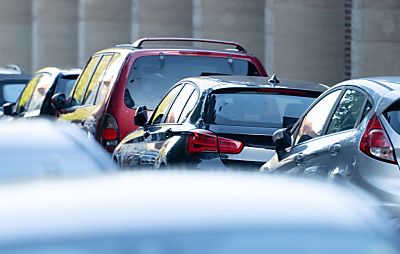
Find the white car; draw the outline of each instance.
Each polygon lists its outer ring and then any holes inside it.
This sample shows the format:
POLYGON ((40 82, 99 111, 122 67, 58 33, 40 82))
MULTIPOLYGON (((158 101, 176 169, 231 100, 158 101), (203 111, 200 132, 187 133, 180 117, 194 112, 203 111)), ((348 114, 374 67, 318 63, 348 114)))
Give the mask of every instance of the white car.
POLYGON ((252 173, 242 173, 206 171, 133 171, 99 177, 64 180, 42 181, 0 186, 0 253, 135 253, 139 254, 178 253, 247 253, 399 253, 397 238, 370 197, 356 189, 348 189, 303 179, 269 177, 252 173))
POLYGON ((6 120, 0 121, 0 183, 15 180, 25 180, 34 178, 51 177, 71 177, 118 170, 117 166, 112 160, 108 153, 98 144, 92 140, 88 139, 86 134, 80 129, 72 124, 62 123, 58 123, 50 119, 36 119, 23 119, 8 121, 6 120))

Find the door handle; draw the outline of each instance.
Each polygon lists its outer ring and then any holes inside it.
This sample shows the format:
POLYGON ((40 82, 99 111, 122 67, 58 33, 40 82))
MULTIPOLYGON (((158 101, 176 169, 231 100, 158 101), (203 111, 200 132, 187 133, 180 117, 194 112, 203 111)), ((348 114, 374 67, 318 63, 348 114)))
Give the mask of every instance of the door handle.
POLYGON ((304 153, 300 153, 296 154, 294 158, 294 162, 298 165, 300 165, 303 160, 304 155, 302 154, 304 153))
POLYGON ((336 156, 340 150, 341 149, 341 145, 339 144, 334 144, 329 147, 329 151, 332 156, 336 156))

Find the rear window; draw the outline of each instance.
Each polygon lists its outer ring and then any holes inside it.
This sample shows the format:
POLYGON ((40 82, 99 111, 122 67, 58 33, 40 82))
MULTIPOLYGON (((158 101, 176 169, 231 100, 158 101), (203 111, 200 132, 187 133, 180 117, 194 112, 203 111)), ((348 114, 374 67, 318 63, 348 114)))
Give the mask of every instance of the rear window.
POLYGON ((258 76, 260 75, 256 67, 250 62, 243 60, 233 59, 230 61, 226 58, 190 56, 170 56, 146 56, 138 58, 134 63, 129 76, 129 80, 127 85, 125 94, 127 95, 125 101, 126 106, 131 107, 136 107, 142 105, 146 105, 148 109, 154 109, 171 87, 173 85, 181 79, 189 77, 215 75, 237 75, 258 76))
POLYGON ((292 126, 307 108, 316 98, 312 97, 284 94, 247 92, 245 93, 212 94, 209 100, 208 108, 205 121, 210 124, 261 127, 281 128, 292 126))
POLYGON ((387 108, 383 114, 393 129, 399 134, 400 134, 400 100, 398 100, 389 107, 387 108))

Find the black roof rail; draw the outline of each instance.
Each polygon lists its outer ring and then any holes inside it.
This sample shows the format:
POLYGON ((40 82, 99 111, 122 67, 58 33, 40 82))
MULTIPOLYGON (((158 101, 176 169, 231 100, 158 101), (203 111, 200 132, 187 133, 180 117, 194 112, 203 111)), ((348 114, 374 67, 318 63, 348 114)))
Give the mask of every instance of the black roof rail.
POLYGON ((155 41, 163 41, 167 42, 170 41, 191 42, 200 42, 216 44, 223 44, 228 45, 235 46, 238 51, 241 52, 246 53, 247 51, 241 44, 234 42, 229 41, 213 40, 207 39, 187 38, 174 38, 167 37, 163 38, 143 38, 139 39, 132 44, 131 46, 135 48, 141 48, 141 47, 144 42, 155 41))

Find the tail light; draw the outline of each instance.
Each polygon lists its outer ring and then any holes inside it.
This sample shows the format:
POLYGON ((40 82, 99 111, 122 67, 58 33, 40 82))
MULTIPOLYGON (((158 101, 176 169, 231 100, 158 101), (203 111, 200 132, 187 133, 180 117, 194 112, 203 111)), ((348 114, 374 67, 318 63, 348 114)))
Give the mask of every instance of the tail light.
POLYGON ((102 142, 103 146, 110 147, 116 147, 118 144, 119 138, 119 134, 118 125, 115 119, 112 115, 106 113, 103 125, 102 136, 102 142))
POLYGON ((228 153, 235 154, 240 152, 243 148, 243 143, 239 141, 221 137, 217 136, 213 132, 205 130, 198 129, 190 132, 188 137, 187 144, 187 151, 189 154, 192 153, 204 152, 211 153, 228 153))
POLYGON ((370 120, 366 129, 362 137, 360 144, 360 150, 366 154, 374 158, 387 162, 395 164, 397 163, 394 153, 393 147, 385 131, 376 115, 374 115, 370 120))

